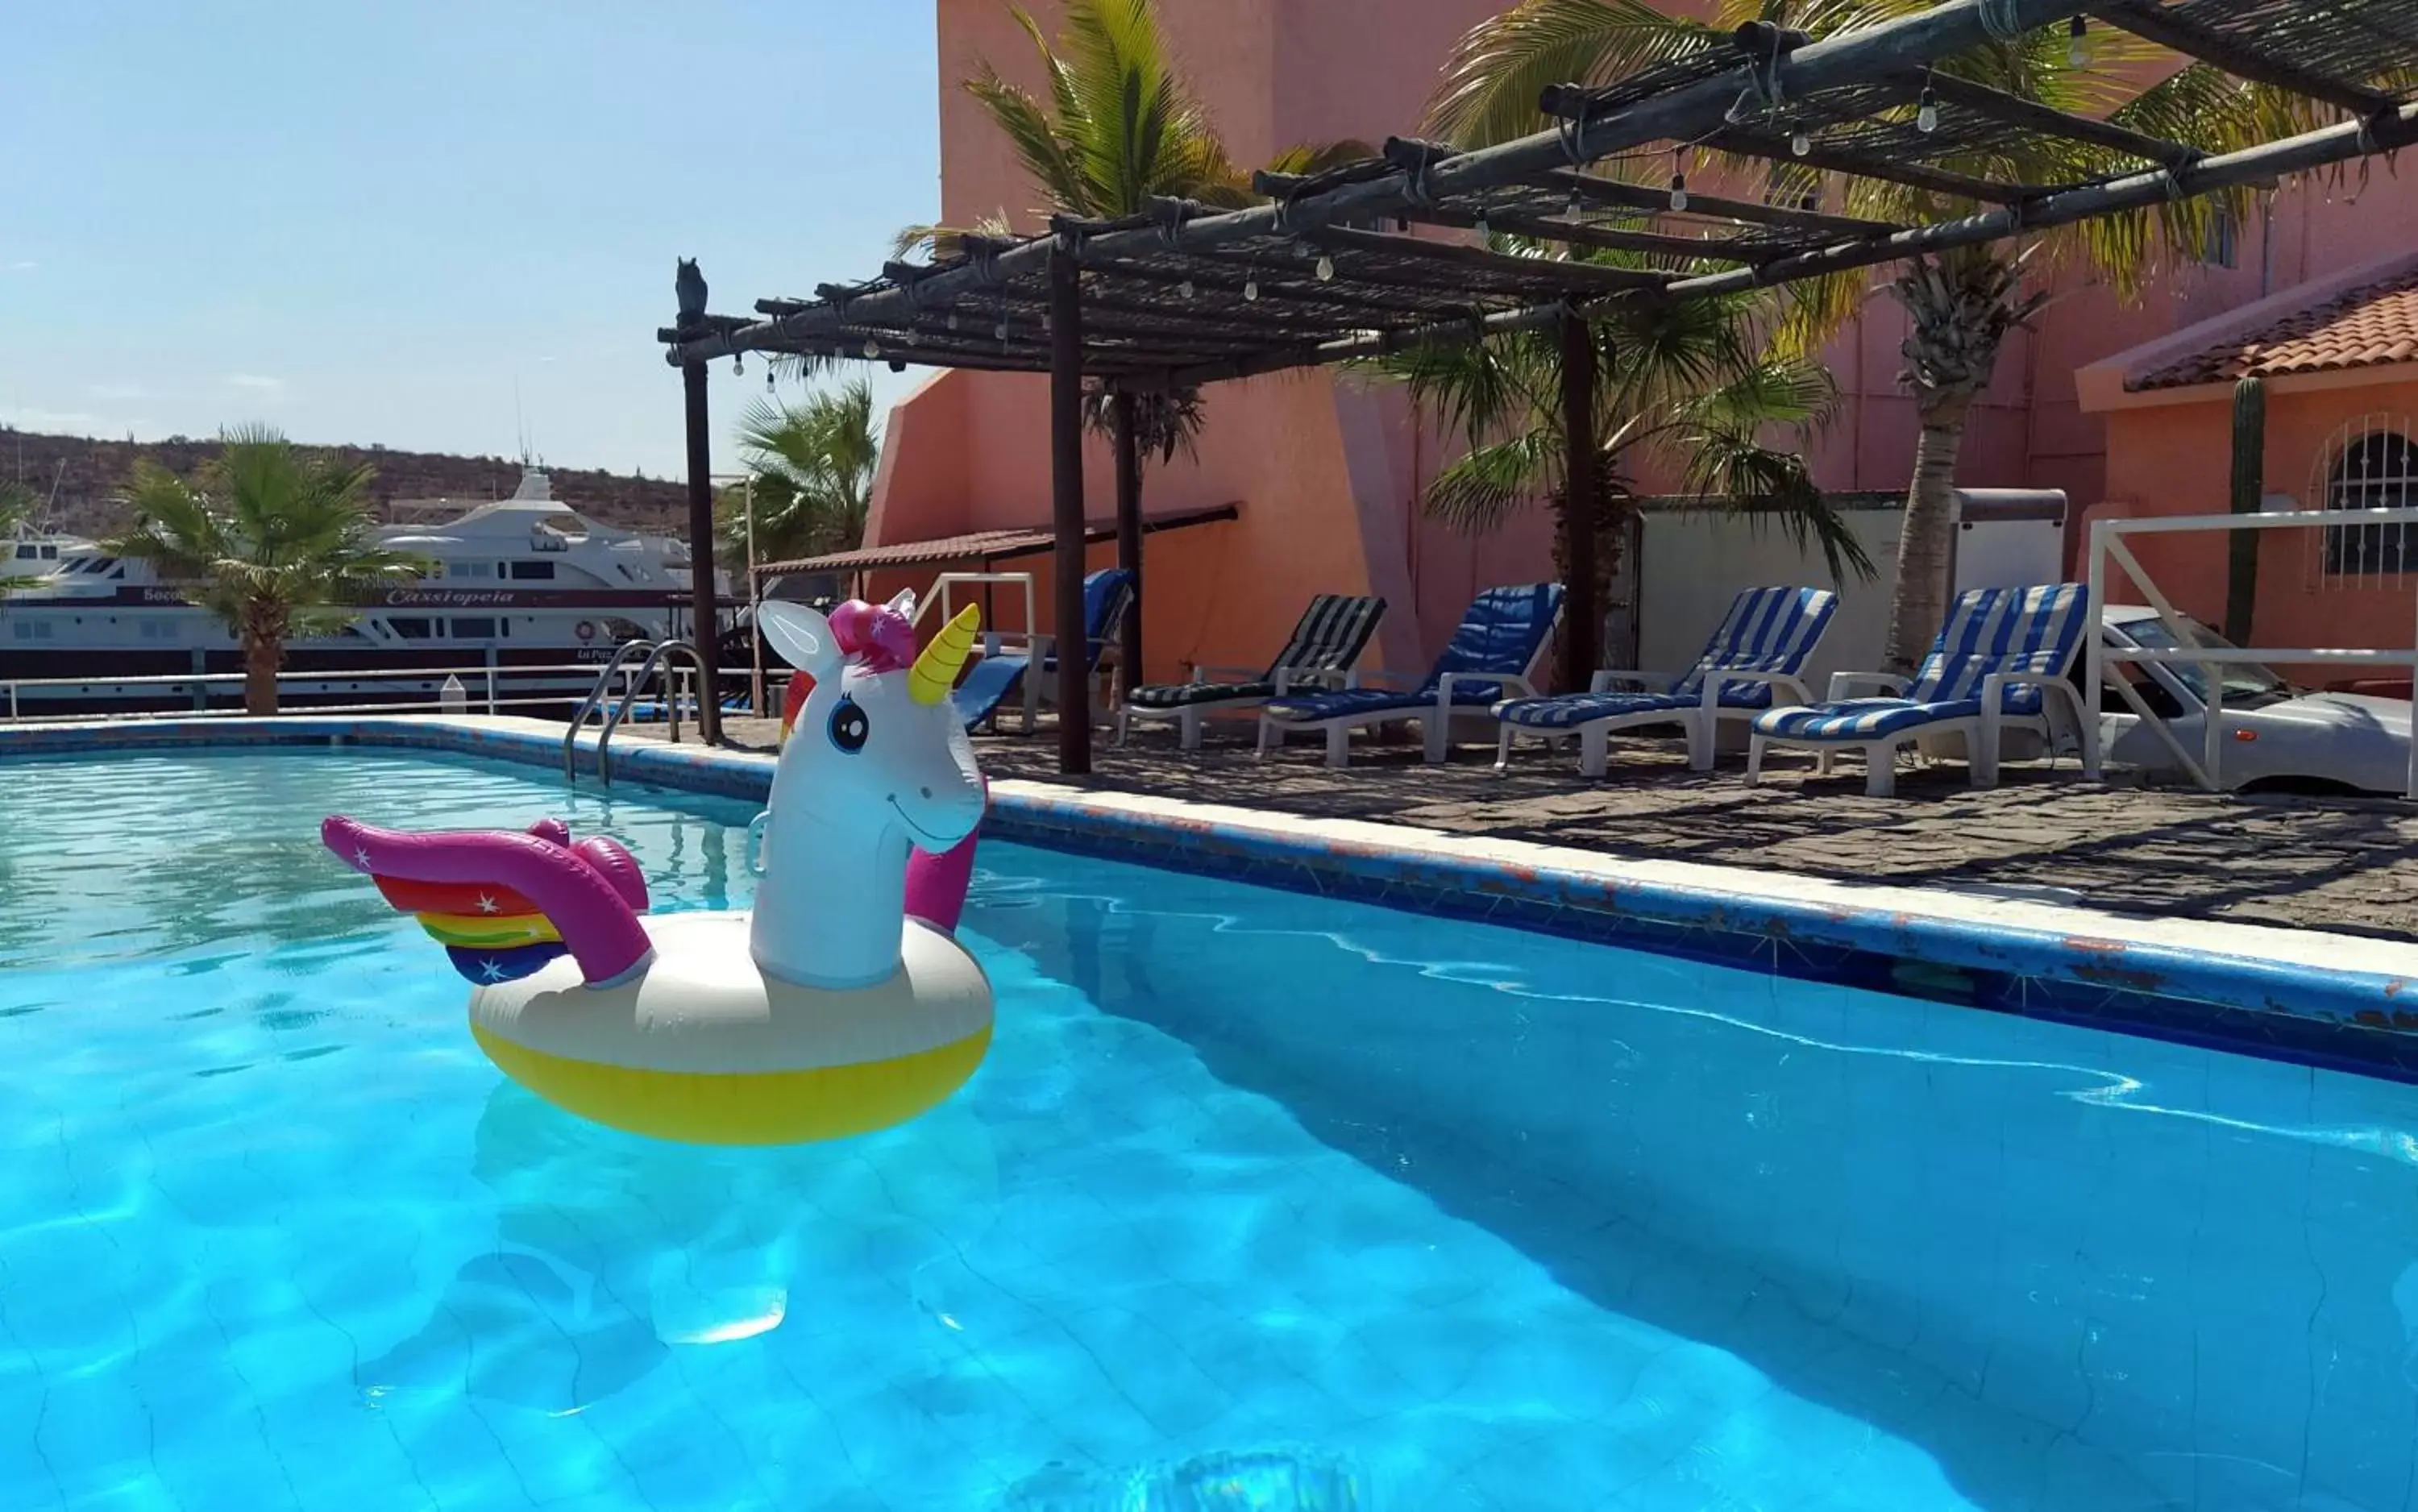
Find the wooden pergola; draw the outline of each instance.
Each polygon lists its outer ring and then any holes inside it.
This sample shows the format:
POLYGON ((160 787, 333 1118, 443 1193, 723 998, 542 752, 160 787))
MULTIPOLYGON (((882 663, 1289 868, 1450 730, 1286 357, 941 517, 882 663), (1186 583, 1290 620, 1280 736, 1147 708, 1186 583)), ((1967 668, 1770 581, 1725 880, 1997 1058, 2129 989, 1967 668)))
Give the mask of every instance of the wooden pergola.
MULTIPOLYGON (((1414 138, 1388 139, 1379 156, 1313 176, 1257 176, 1266 205, 1222 213, 1171 199, 1125 221, 1053 218, 1046 234, 1002 240, 966 239, 955 256, 926 264, 894 262, 863 283, 818 285, 813 299, 762 298, 747 317, 709 313, 701 280, 685 281, 679 325, 657 333, 687 379, 694 550, 710 560, 703 363, 753 351, 1050 375, 1056 622, 1062 646, 1081 634, 1083 562, 1082 405, 1087 384, 1113 395, 1120 562, 1140 575, 1140 473, 1131 397, 1514 330, 1560 327, 1571 519, 1593 518, 1596 354, 1584 322, 1608 301, 1675 300, 1733 293, 2002 238, 2390 152, 2418 138, 2418 95, 2372 81, 2418 78, 2418 0, 1948 0, 1912 18, 1820 39, 1756 22, 1714 45, 1605 88, 1551 87, 1539 102, 1554 127, 1497 147, 1465 151, 1414 138), (2041 28, 2116 27, 2237 76, 2300 94, 2340 117, 2336 124, 2242 150, 2215 154, 1936 73, 1934 65, 2041 28), (1919 225, 1829 214, 1803 186, 1819 175, 1889 181, 1934 192, 1959 212, 1919 225), (1770 160, 1774 191, 1760 201, 1689 192, 1684 167, 1694 149, 1770 160), (2014 183, 1974 167, 2001 160, 2074 162, 2065 182, 2014 183), (1416 227, 1510 234, 1538 250, 1529 254, 1416 234, 1416 227), (1615 176, 1639 160, 1672 165, 1668 189, 1615 176), (1573 259, 1570 250, 1613 249, 1637 255, 1624 267, 1573 259)), ((1562 674, 1584 679, 1594 662, 1593 532, 1571 533, 1562 674)), ((1059 657, 1060 770, 1088 771, 1092 740, 1080 658, 1059 657)), ((697 623, 714 624, 712 573, 697 574, 697 623)), ((1140 611, 1127 615, 1125 666, 1140 667, 1140 611)))

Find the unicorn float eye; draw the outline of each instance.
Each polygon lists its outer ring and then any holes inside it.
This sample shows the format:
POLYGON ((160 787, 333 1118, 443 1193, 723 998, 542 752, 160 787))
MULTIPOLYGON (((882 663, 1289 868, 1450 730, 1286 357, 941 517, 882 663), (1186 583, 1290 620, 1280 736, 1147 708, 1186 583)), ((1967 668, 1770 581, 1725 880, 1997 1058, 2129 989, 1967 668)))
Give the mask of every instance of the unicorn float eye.
POLYGON ((852 698, 844 696, 834 710, 829 720, 828 730, 833 744, 844 753, 852 755, 863 751, 869 738, 869 720, 865 710, 852 698))

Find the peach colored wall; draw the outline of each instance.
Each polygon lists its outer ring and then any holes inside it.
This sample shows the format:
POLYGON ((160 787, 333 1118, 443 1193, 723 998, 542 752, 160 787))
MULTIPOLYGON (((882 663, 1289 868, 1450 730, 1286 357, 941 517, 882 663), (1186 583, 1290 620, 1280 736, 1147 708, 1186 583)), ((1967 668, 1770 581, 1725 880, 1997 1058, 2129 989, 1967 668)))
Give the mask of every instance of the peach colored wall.
MULTIPOLYGON (((1234 524, 1153 537, 1146 552, 1146 634, 1153 678, 1181 677, 1189 662, 1263 662, 1314 591, 1378 591, 1393 604, 1374 660, 1393 668, 1423 668, 1477 588, 1550 575, 1550 531, 1541 512, 1476 541, 1424 517, 1416 500, 1455 443, 1412 418, 1400 397, 1313 372, 1212 388, 1198 454, 1148 471, 1144 505, 1150 512, 1236 501, 1243 511, 1234 524)), ((1440 66, 1460 34, 1501 7, 1501 0, 1159 0, 1177 61, 1239 163, 1255 162, 1293 143, 1416 131, 1440 66)), ((1994 384, 1975 411, 1957 475, 1967 484, 2064 487, 2080 512, 2125 488, 2183 507, 2182 472, 2155 460, 2196 444, 2149 440, 2140 458, 2111 459, 2108 418, 2081 412, 2074 389, 2074 367, 2257 297, 2265 254, 2256 221, 2240 235, 2238 267, 2187 270, 2129 308, 2100 288, 2076 288, 2007 344, 1994 384)), ((897 541, 1046 521, 1049 513, 1046 381, 1038 377, 954 373, 926 386, 895 411, 871 540, 897 541)), ((1000 212, 1029 230, 1041 202, 993 125, 958 85, 986 59, 1029 88, 1040 83, 1033 49, 1001 0, 937 0, 942 220, 956 225, 1000 212)), ((1917 426, 1911 402, 1897 384, 1905 316, 1892 300, 1875 297, 1828 355, 1842 393, 1835 420, 1807 449, 1817 478, 1829 488, 1897 489, 1909 473, 1917 426)), ((2277 196, 2268 281, 2276 289, 2404 241, 2418 214, 2418 190, 2380 176, 2361 193, 2288 187, 2277 196)), ((1108 457, 1096 442, 1087 449, 1087 512, 1099 519, 1112 511, 1108 457)), ((1031 7, 1046 33, 1057 28, 1055 0, 1031 7)), ((2223 501, 2222 436, 2215 445, 2215 502, 2223 501)))
MULTIPOLYGON (((2097 513, 2129 517, 2225 512, 2229 490, 2231 408, 2227 391, 2218 388, 2188 403, 2113 410, 2107 414, 2107 499, 2097 513)), ((2409 577, 2323 580, 2319 568, 2322 532, 2313 529, 2268 532, 2261 541, 2255 634, 2263 644, 2395 648, 2410 644, 2417 588, 2409 577)), ((2291 496, 2303 509, 2322 507, 2322 480, 2331 446, 2347 420, 2373 412, 2418 422, 2418 379, 2398 382, 2269 393, 2264 492, 2291 496)), ((2196 534, 2132 538, 2133 551, 2178 607, 2213 624, 2221 621, 2226 600, 2226 537, 2196 534)), ((2111 577, 2110 599, 2140 602, 2127 579, 2111 577)))

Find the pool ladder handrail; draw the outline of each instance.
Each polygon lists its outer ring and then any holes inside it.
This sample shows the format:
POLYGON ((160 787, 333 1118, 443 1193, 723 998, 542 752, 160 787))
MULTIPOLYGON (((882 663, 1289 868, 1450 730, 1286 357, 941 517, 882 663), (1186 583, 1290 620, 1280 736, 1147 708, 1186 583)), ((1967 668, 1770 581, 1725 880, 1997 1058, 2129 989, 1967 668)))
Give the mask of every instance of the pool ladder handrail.
MULTIPOLYGON (((645 657, 618 699, 607 709, 597 750, 599 784, 609 787, 611 780, 608 754, 611 738, 639 694, 659 671, 663 674, 669 742, 677 743, 679 736, 679 688, 669 663, 684 656, 693 669, 700 699, 706 696, 704 664, 695 646, 686 640, 668 638, 660 642, 635 639, 620 644, 574 713, 563 741, 563 761, 566 779, 575 784, 577 740, 589 718, 610 695, 611 680, 634 657, 645 657)), ((699 725, 704 723, 701 703, 699 725)))

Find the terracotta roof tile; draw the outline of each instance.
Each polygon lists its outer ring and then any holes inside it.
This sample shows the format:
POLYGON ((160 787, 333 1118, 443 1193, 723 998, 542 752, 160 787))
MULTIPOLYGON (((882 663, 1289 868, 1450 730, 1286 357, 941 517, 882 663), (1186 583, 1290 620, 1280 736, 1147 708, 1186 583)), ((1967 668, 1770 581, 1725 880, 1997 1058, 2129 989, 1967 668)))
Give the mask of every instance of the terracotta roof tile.
POLYGON ((2127 389, 2136 391, 2232 381, 2244 376, 2267 376, 2344 370, 2408 361, 2418 356, 2418 267, 2387 279, 2349 290, 2277 320, 2257 330, 2236 335, 2128 381, 2127 389))

